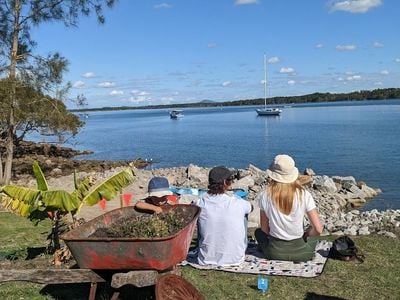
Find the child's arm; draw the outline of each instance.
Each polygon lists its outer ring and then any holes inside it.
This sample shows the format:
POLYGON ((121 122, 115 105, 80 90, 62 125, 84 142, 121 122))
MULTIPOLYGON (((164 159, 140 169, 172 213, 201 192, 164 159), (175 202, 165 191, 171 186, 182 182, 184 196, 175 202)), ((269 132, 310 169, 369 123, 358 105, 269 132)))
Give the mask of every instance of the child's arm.
POLYGON ((136 202, 135 207, 136 208, 143 210, 150 210, 157 214, 162 212, 162 208, 159 206, 158 206, 144 202, 138 201, 140 202, 136 202))

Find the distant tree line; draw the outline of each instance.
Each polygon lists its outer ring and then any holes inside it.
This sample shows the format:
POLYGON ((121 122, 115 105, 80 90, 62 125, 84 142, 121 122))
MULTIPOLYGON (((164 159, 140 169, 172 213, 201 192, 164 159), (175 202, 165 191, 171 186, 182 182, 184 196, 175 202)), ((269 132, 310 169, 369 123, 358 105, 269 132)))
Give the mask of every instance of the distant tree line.
MULTIPOLYGON (((314 93, 305 95, 267 98, 267 104, 275 104, 279 105, 299 103, 331 102, 338 101, 351 101, 372 100, 395 99, 400 99, 400 88, 387 88, 385 89, 377 89, 369 91, 365 90, 361 91, 356 91, 348 93, 314 93)), ((247 99, 232 101, 217 102, 211 101, 203 101, 195 103, 170 104, 166 105, 157 105, 139 106, 108 107, 85 109, 76 109, 70 111, 97 111, 120 110, 143 109, 175 108, 200 107, 232 106, 259 105, 264 105, 264 98, 259 98, 257 99, 247 99)))

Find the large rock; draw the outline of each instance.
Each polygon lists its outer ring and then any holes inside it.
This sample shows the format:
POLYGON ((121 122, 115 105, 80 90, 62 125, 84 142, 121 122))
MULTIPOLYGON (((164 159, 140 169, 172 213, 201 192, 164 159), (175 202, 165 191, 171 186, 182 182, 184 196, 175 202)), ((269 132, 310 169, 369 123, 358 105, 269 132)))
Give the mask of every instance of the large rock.
POLYGON ((315 176, 314 178, 313 187, 318 190, 329 193, 335 193, 337 190, 337 188, 333 180, 329 177, 325 175, 321 176, 315 176))

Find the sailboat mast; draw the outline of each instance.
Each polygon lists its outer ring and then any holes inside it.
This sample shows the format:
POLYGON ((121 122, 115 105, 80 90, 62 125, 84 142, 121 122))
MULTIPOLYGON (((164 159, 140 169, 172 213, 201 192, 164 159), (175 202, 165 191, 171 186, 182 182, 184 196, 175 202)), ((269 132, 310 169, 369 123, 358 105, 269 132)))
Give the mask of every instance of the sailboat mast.
POLYGON ((264 108, 266 108, 267 89, 267 65, 266 54, 264 54, 264 108))

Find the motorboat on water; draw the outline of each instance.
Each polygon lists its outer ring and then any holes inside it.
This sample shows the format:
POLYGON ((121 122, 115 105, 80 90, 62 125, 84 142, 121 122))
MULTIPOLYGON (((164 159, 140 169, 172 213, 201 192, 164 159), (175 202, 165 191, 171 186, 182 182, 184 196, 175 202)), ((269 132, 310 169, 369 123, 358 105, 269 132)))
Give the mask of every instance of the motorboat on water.
POLYGON ((168 113, 170 114, 170 118, 173 119, 177 119, 183 117, 182 110, 172 110, 168 113))
POLYGON ((267 107, 267 100, 266 102, 267 96, 267 61, 265 53, 264 55, 264 108, 262 108, 256 109, 257 114, 260 116, 278 116, 282 113, 282 109, 279 108, 267 107))

